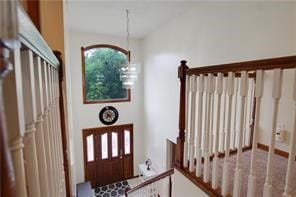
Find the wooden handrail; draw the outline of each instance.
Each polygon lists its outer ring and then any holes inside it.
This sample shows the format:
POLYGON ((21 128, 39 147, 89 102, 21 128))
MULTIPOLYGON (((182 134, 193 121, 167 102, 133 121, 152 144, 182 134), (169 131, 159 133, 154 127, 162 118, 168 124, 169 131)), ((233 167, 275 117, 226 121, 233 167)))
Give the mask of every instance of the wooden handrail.
POLYGON ((159 175, 144 182, 131 189, 126 191, 125 194, 127 196, 132 193, 150 184, 158 181, 164 178, 173 174, 174 173, 174 169, 171 169, 163 173, 159 174, 159 175))
POLYGON ((30 18, 21 6, 18 6, 17 10, 19 34, 19 40, 23 45, 31 50, 43 59, 50 63, 53 67, 57 68, 59 66, 59 62, 58 60, 42 36, 34 25, 30 18))
POLYGON ((222 73, 234 72, 247 71, 266 70, 271 70, 277 68, 287 69, 296 67, 296 56, 288 56, 284 57, 281 57, 266 59, 257 60, 240 62, 224 64, 192 68, 188 69, 186 73, 187 75, 200 74, 217 73, 221 72, 222 73))
POLYGON ((17 7, 17 11, 18 31, 18 38, 13 40, 9 40, 0 38, 1 42, 2 43, 0 44, 5 46, 10 50, 20 45, 15 43, 21 43, 21 47, 26 49, 30 49, 30 50, 56 68, 59 66, 59 61, 54 54, 40 33, 34 25, 30 18, 25 11, 21 5, 19 4, 17 7))

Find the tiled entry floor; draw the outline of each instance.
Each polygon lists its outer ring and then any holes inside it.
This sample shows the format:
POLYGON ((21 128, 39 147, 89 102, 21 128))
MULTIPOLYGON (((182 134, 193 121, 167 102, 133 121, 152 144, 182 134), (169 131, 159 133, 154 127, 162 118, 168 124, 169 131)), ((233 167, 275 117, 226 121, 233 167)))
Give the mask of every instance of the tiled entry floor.
POLYGON ((134 187, 140 183, 140 182, 139 178, 136 178, 132 179, 126 180, 111 184, 99 187, 99 188, 94 189, 95 195, 95 197, 120 197, 125 195, 125 192, 126 188, 130 187, 134 187))

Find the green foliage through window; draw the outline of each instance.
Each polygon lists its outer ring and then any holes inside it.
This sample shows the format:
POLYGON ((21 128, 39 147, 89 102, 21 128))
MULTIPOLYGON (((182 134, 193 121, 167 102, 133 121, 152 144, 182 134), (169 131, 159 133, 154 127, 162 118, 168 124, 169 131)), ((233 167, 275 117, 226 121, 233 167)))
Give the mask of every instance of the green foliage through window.
POLYGON ((85 98, 87 102, 91 102, 118 99, 128 99, 128 91, 122 87, 122 83, 120 80, 120 73, 119 73, 121 66, 127 62, 127 55, 117 50, 110 48, 92 48, 84 51, 85 71, 85 98))

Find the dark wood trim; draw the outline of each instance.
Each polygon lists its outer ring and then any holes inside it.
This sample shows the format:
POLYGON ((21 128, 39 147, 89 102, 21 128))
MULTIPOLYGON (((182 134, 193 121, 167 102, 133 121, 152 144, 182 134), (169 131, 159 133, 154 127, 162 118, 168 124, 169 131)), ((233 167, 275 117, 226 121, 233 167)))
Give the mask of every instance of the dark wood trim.
POLYGON ((70 189, 71 185, 69 168, 68 149, 68 142, 66 129, 65 110, 63 92, 63 79, 64 81, 63 66, 64 66, 62 58, 62 53, 59 51, 53 51, 60 63, 60 66, 58 67, 59 81, 59 93, 60 97, 59 99, 60 117, 61 131, 63 154, 63 163, 65 174, 65 180, 66 196, 69 197, 71 196, 71 191, 70 189))
MULTIPOLYGON (((285 151, 275 148, 274 151, 275 154, 281 156, 285 158, 289 158, 289 153, 285 151)), ((269 150, 269 146, 266 145, 261 143, 257 143, 257 148, 268 152, 269 150)), ((296 155, 295 157, 295 162, 296 160, 296 155)))
MULTIPOLYGON (((252 148, 251 144, 250 146, 246 146, 242 148, 242 152, 248 151, 252 149, 252 148)), ((232 155, 237 154, 237 149, 230 149, 229 151, 229 155, 232 155)), ((225 157, 225 152, 219 152, 218 154, 218 158, 220 158, 220 159, 225 157)), ((212 161, 214 157, 214 155, 211 155, 210 157, 210 161, 212 161)), ((204 163, 204 157, 202 157, 201 160, 202 163, 204 163)), ((196 160, 195 158, 194 163, 196 166, 196 160)), ((189 162, 188 160, 188 164, 189 166, 189 162)))
POLYGON ((139 178, 139 175, 135 175, 131 177, 131 179, 135 178, 139 178))
POLYGON ((81 57, 82 63, 81 61, 82 69, 82 82, 83 100, 83 104, 90 104, 107 103, 111 103, 126 102, 130 102, 131 100, 131 91, 129 88, 127 91, 127 98, 117 99, 105 100, 89 101, 86 99, 85 74, 85 59, 84 52, 91 49, 96 48, 108 48, 113 49, 119 51, 123 53, 127 56, 129 62, 131 57, 130 55, 130 51, 128 51, 124 49, 117 46, 106 44, 99 44, 97 45, 93 45, 85 47, 81 47, 81 57))
POLYGON ((39 33, 41 29, 40 16, 40 0, 27 0, 23 3, 26 3, 27 12, 35 26, 39 31, 39 33))
POLYGON ((10 64, 9 60, 8 62, 9 57, 9 53, 4 53, 9 51, 9 49, 4 47, 0 39, 0 72, 1 70, 0 77, 0 163, 1 189, 0 196, 11 197, 16 197, 16 186, 14 170, 12 161, 11 154, 9 147, 8 138, 8 132, 6 126, 6 120, 4 112, 3 95, 2 81, 8 71, 8 64, 10 64))
POLYGON ((106 126, 98 127, 86 128, 82 129, 82 131, 87 133, 88 136, 90 132, 95 132, 106 131, 106 129, 118 129, 122 128, 129 127, 133 128, 133 124, 131 123, 127 123, 129 124, 114 125, 106 126))
MULTIPOLYGON (((249 74, 248 72, 248 77, 251 78, 255 78, 256 77, 256 73, 254 72, 250 72, 249 74)), ((234 73, 234 77, 237 78, 241 78, 241 73, 237 72, 239 73, 234 73)), ((228 71, 227 73, 223 73, 223 77, 228 77, 228 71)), ((217 76, 217 73, 213 73, 212 72, 213 76, 217 76)), ((206 76, 210 73, 206 74, 204 75, 206 76)), ((190 75, 188 73, 185 74, 190 75)), ((199 75, 198 73, 197 75, 199 75)))
POLYGON ((188 69, 188 66, 185 64, 187 63, 184 59, 183 61, 182 59, 181 64, 178 68, 178 77, 180 81, 180 94, 179 113, 179 134, 177 139, 176 150, 176 160, 175 162, 177 167, 182 168, 183 168, 183 160, 185 136, 185 107, 186 87, 186 73, 188 69))
POLYGON ((218 72, 224 73, 233 72, 248 71, 265 70, 269 70, 277 68, 287 69, 296 67, 296 56, 287 56, 285 57, 281 57, 266 59, 257 60, 240 62, 234 63, 222 64, 218 65, 206 66, 205 67, 201 66, 193 68, 188 69, 187 73, 188 75, 197 74, 220 73, 218 72))
POLYGON ((95 45, 91 45, 86 47, 82 47, 85 51, 96 48, 110 48, 121 52, 127 55, 129 59, 129 51, 117 46, 108 44, 97 44, 95 45))
POLYGON ((128 91, 127 96, 127 98, 121 99, 104 100, 96 101, 86 101, 85 98, 83 104, 96 104, 111 103, 116 103, 125 102, 129 102, 131 101, 130 97, 131 99, 131 90, 126 90, 128 91))
MULTIPOLYGON (((212 188, 211 183, 212 182, 206 183, 204 182, 202 177, 196 177, 195 172, 189 172, 189 170, 182 168, 184 169, 178 168, 176 165, 175 168, 177 170, 187 178, 194 184, 204 192, 210 196, 222 197, 221 193, 221 189, 219 188, 215 190, 212 188)), ((230 194, 226 196, 231 196, 230 194)))
POLYGON ((144 182, 129 190, 128 189, 125 193, 127 197, 129 193, 130 194, 150 184, 158 181, 168 176, 170 176, 174 173, 174 169, 171 169, 158 175, 157 176, 147 180, 147 181, 144 182))
MULTIPOLYGON (((242 152, 248 151, 252 149, 252 146, 246 146, 242 148, 242 152)), ((237 149, 230 149, 229 154, 230 155, 238 154, 237 153, 237 149)), ((221 152, 219 152, 218 157, 220 158, 224 158, 225 157, 225 153, 221 152)), ((211 162, 214 157, 213 154, 210 158, 210 160, 211 162)))

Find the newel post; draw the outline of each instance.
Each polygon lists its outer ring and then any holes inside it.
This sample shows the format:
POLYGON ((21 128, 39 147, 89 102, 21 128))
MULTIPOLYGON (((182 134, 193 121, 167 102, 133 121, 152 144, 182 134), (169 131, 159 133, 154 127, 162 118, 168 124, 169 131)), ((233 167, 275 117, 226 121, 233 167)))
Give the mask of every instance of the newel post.
POLYGON ((180 80, 180 95, 179 114, 179 134, 177 138, 176 154, 176 158, 175 165, 180 168, 183 168, 183 157, 184 151, 185 131, 185 108, 186 102, 185 104, 186 94, 186 72, 188 68, 189 67, 185 64, 187 63, 184 59, 183 61, 182 59, 181 64, 178 68, 178 77, 180 80))

